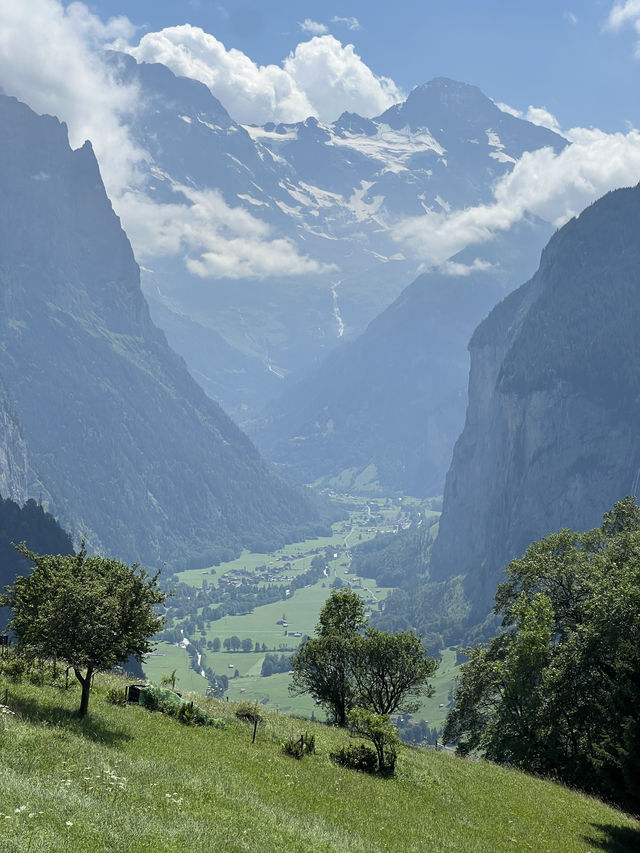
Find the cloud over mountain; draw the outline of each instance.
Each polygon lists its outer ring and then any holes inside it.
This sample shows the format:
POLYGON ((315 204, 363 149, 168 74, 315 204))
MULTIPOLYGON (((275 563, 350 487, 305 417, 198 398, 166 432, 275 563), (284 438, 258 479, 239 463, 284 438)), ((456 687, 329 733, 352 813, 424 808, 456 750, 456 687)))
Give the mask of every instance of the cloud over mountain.
POLYGON ((529 213, 541 217, 559 227, 610 189, 637 184, 640 173, 640 131, 633 129, 626 133, 609 134, 597 129, 574 128, 564 134, 571 144, 558 154, 547 148, 525 153, 511 171, 498 181, 493 190, 494 200, 491 204, 473 206, 448 213, 429 211, 423 216, 406 219, 395 226, 394 237, 426 265, 439 264, 466 246, 486 242, 495 232, 505 230, 529 213))
POLYGON ((0 86, 6 94, 15 96, 27 103, 37 112, 54 114, 68 124, 71 143, 75 148, 90 138, 99 160, 104 181, 110 194, 117 195, 121 188, 135 181, 136 164, 145 158, 145 153, 132 140, 127 128, 127 117, 135 107, 137 98, 136 88, 118 85, 96 49, 107 41, 131 38, 135 29, 126 18, 114 18, 104 23, 81 3, 73 3, 65 8, 58 0, 31 0, 27 3, 16 3, 11 0, 0 0, 0 86))
POLYGON ((176 203, 156 203, 141 193, 127 193, 120 200, 119 209, 136 249, 138 259, 144 262, 163 256, 183 255, 186 269, 201 278, 261 278, 271 275, 292 276, 316 273, 327 270, 328 266, 300 254, 290 240, 277 237, 270 226, 252 216, 240 207, 233 208, 226 204, 217 191, 198 191, 184 185, 175 185, 176 203))
POLYGON ((127 49, 139 61, 163 63, 177 74, 194 78, 206 84, 238 122, 263 124, 269 121, 295 122, 313 116, 325 121, 333 121, 345 110, 358 112, 366 116, 375 115, 402 98, 402 94, 391 79, 376 76, 355 51, 353 45, 342 45, 333 35, 317 35, 308 41, 300 43, 281 65, 259 66, 241 51, 227 48, 216 38, 200 28, 185 24, 145 35, 138 45, 127 49))

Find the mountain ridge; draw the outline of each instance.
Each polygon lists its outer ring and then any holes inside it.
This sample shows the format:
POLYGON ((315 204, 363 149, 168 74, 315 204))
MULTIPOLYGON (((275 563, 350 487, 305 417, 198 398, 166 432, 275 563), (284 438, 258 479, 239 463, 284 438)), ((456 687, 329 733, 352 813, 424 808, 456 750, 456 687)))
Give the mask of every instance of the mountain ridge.
POLYGON ((5 190, 0 200, 0 288, 7 311, 0 319, 0 375, 15 405, 31 463, 27 494, 39 497, 79 541, 123 559, 177 565, 214 560, 256 540, 282 540, 289 532, 294 538, 307 525, 318 527, 320 521, 310 498, 293 489, 272 473, 249 440, 191 378, 181 358, 168 348, 164 334, 153 325, 139 282, 139 271, 127 238, 106 195, 90 143, 72 152, 64 125, 51 117, 40 117, 15 99, 0 96, 0 182, 5 190))

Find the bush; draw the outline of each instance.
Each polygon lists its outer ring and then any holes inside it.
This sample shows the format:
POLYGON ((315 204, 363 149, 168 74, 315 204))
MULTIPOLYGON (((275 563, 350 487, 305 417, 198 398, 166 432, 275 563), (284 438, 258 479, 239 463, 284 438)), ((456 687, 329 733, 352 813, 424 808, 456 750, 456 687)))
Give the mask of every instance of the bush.
POLYGON ((113 687, 108 689, 106 696, 107 701, 111 703, 111 704, 123 706, 126 704, 126 694, 124 689, 113 687))
POLYGON ((305 755, 315 753, 315 736, 304 733, 298 738, 291 737, 283 743, 283 749, 284 753, 293 757, 299 760, 305 755))
POLYGON ((22 658, 14 657, 5 663, 3 669, 6 676, 16 683, 21 681, 26 671, 27 667, 26 663, 22 658))
POLYGON ((248 702, 241 702, 236 705, 235 710, 235 716, 239 719, 252 724, 260 724, 264 722, 264 718, 258 709, 256 704, 248 702))
POLYGON ((28 679, 30 683, 36 686, 44 686, 46 679, 46 675, 43 667, 34 664, 28 671, 28 679))
POLYGON ((372 774, 376 773, 378 766, 378 760, 376 752, 365 744, 361 743, 356 745, 352 745, 341 749, 337 752, 330 753, 330 757, 339 765, 364 772, 372 774))
POLYGON ((192 725, 209 726, 221 729, 226 727, 226 723, 222 719, 209 716, 206 711, 191 701, 187 702, 171 690, 166 689, 155 686, 149 686, 140 692, 140 704, 152 711, 158 711, 175 718, 184 725, 192 725))

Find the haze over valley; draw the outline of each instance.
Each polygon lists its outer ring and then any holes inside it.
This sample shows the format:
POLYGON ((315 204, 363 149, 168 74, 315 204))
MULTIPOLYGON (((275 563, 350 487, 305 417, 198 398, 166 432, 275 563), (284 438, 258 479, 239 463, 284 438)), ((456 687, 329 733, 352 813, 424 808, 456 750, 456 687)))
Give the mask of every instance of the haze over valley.
MULTIPOLYGON (((247 708, 329 722, 362 735, 362 713, 391 720, 405 743, 469 753, 575 785, 637 815, 638 681, 640 514, 640 448, 637 427, 640 392, 640 135, 635 94, 638 71, 640 8, 634 0, 526 10, 464 3, 461 17, 430 2, 395 11, 361 2, 304 13, 289 0, 274 10, 201 3, 139 4, 0 0, 0 577, 9 586, 31 569, 24 548, 79 562, 103 556, 159 573, 154 649, 122 661, 132 674, 211 702, 245 703, 247 708), (415 689, 416 700, 377 707, 362 672, 374 643, 400 644, 387 661, 403 659, 413 641, 437 661, 415 689), (303 673, 304 655, 329 648, 316 672, 344 672, 342 708, 303 673), (363 614, 333 612, 356 601, 363 614)), ((396 735, 378 727, 378 769, 393 754, 396 735)), ((627 836, 609 850, 634 849, 636 824, 627 836)), ((340 765, 364 770, 345 746, 340 765)), ((25 672, 43 657, 32 650, 25 672)))

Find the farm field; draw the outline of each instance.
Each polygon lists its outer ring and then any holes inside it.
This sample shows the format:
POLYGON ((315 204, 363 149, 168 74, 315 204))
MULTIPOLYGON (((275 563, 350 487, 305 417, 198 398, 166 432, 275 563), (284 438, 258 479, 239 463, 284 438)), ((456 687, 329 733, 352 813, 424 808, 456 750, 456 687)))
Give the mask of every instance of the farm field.
MULTIPOLYGON (((416 501, 381 498, 364 502, 360 499, 342 498, 351 507, 349 519, 335 524, 332 536, 291 543, 271 554, 243 552, 237 559, 217 566, 181 572, 175 576, 175 581, 200 589, 205 585, 227 582, 266 567, 279 577, 295 577, 310 569, 313 557, 320 553, 326 560, 325 575, 307 586, 294 590, 289 597, 256 607, 249 613, 228 615, 209 621, 203 619, 203 607, 198 605, 195 595, 192 617, 200 626, 198 630, 182 633, 183 641, 195 641, 202 652, 201 664, 229 680, 225 696, 234 701, 249 699, 292 714, 323 719, 324 715, 310 696, 291 697, 287 691, 291 676, 284 672, 262 678, 261 670, 266 651, 213 651, 211 645, 217 637, 222 645, 225 639, 235 636, 242 640, 249 637, 253 648, 264 646, 269 653, 286 653, 296 648, 304 635, 312 635, 321 609, 335 583, 349 584, 364 598, 369 612, 375 611, 393 589, 378 586, 374 579, 358 578, 350 573, 350 547, 375 536, 379 532, 392 530, 406 514, 409 504, 415 509, 420 507, 428 518, 438 515, 416 501)), ((156 652, 143 663, 145 677, 159 684, 161 677, 176 670, 178 690, 191 690, 204 696, 210 683, 192 668, 192 658, 183 646, 162 642, 156 652)), ((415 718, 427 720, 430 727, 440 727, 446 715, 450 689, 455 675, 455 651, 445 650, 442 663, 433 682, 436 692, 433 698, 427 699, 415 718)), ((181 627, 186 620, 174 620, 174 626, 181 627)))

